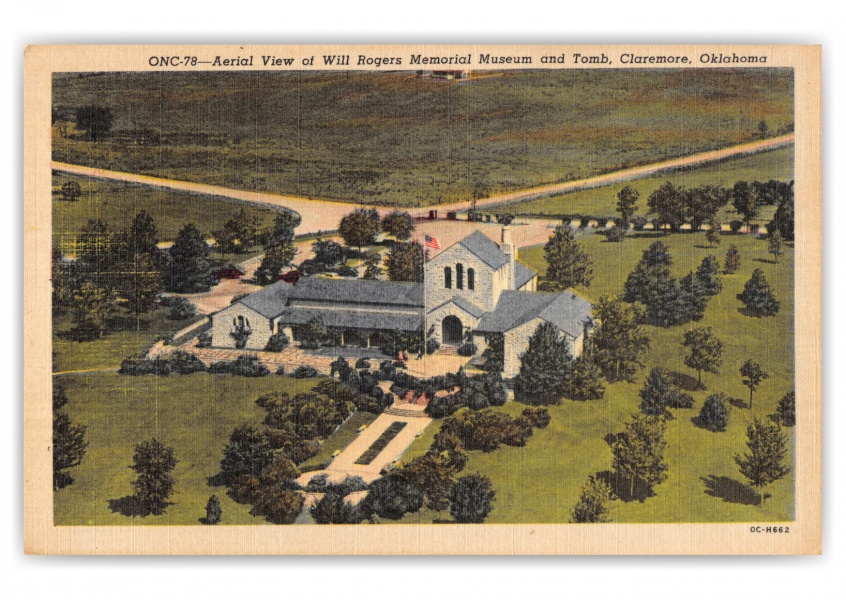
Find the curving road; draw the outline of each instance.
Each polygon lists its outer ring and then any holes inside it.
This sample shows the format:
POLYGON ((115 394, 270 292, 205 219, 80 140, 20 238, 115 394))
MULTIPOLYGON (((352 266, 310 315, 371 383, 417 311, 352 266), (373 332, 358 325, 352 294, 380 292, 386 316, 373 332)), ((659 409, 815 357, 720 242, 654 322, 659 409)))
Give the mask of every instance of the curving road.
MULTIPOLYGON (((187 192, 214 196, 273 207, 284 207, 301 214, 302 223, 298 229, 299 235, 335 230, 340 219, 358 205, 352 203, 304 198, 266 192, 254 192, 211 185, 94 168, 57 162, 51 162, 54 171, 87 177, 145 185, 187 192)), ((580 190, 610 185, 678 169, 699 166, 741 156, 772 150, 794 144, 794 133, 786 135, 692 155, 573 181, 528 188, 479 200, 476 208, 490 208, 580 190)), ((455 203, 435 205, 415 210, 428 211, 431 207, 442 213, 465 210, 470 207, 470 200, 455 203)), ((390 213, 393 207, 375 207, 382 214, 390 213)))

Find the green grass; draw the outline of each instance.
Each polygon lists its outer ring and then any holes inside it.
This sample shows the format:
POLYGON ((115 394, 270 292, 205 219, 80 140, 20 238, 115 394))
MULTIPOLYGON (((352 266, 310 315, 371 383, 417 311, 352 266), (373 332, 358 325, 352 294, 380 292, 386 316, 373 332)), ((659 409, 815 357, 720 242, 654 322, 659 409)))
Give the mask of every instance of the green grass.
MULTIPOLYGON (((794 496, 793 473, 765 490, 770 496, 762 507, 741 502, 754 500, 734 462, 733 454, 745 452, 746 425, 754 414, 763 417, 773 412, 781 396, 793 386, 793 251, 790 247, 777 265, 770 263, 766 241, 743 236, 723 236, 720 249, 703 248, 703 236, 678 234, 663 238, 673 255, 675 275, 682 276, 710 252, 722 259, 729 243, 737 244, 743 261, 739 273, 723 277, 723 293, 711 299, 703 321, 667 329, 647 326, 653 345, 634 384, 620 383, 608 386, 604 400, 588 402, 567 401, 549 408, 553 420, 547 429, 535 431, 525 448, 503 447, 493 453, 472 452, 465 473, 479 472, 490 477, 497 495, 494 509, 486 522, 499 523, 566 523, 588 476, 611 469, 612 453, 604 438, 609 433, 621 431, 629 415, 638 409, 638 394, 649 368, 655 366, 695 376, 683 363, 682 334, 691 327, 710 325, 724 344, 724 362, 721 375, 702 374, 707 390, 693 392, 695 408, 673 411, 676 418, 668 423, 667 437, 668 480, 655 487, 655 495, 642 502, 612 501, 612 519, 616 522, 698 522, 787 521, 792 519, 794 496), (748 401, 748 388, 743 386, 738 370, 747 357, 758 361, 770 375, 755 394, 754 409, 734 407, 727 432, 714 433, 695 427, 692 421, 708 394, 719 391, 748 401), (755 267, 763 269, 782 305, 778 316, 756 319, 740 314, 741 303, 735 298, 755 267), (717 496, 709 495, 706 481, 716 482, 717 496)), ((598 235, 583 241, 598 266, 595 282, 584 293, 594 299, 605 293, 620 294, 626 277, 652 239, 628 239, 621 244, 607 243, 598 235)), ((439 427, 435 423, 403 455, 403 463, 426 451, 439 427)), ((448 513, 425 511, 406 516, 403 523, 429 523, 437 519, 449 519, 448 513)), ((542 273, 545 269, 541 248, 521 252, 521 260, 542 273)), ((500 409, 514 416, 522 410, 523 405, 510 403, 500 409)))
POLYGON ((355 413, 330 436, 321 444, 318 454, 304 462, 300 466, 301 470, 307 470, 316 466, 325 464, 336 450, 342 450, 348 446, 359 434, 357 431, 360 426, 365 425, 369 425, 375 420, 378 415, 368 412, 360 411, 355 413))
MULTIPOLYGON (((767 181, 771 180, 788 181, 793 179, 794 148, 790 147, 725 161, 712 165, 586 190, 569 193, 512 205, 508 209, 520 215, 572 215, 579 214, 610 217, 617 216, 616 209, 617 195, 623 187, 629 186, 639 191, 638 214, 645 214, 648 209, 647 200, 650 194, 667 180, 677 186, 694 187, 702 185, 719 185, 730 188, 738 181, 767 181)), ((720 218, 738 218, 730 205, 720 213, 720 218)), ((759 220, 768 221, 772 216, 773 210, 766 206, 759 220)))
POLYGON ((507 71, 477 80, 450 84, 413 77, 413 72, 129 73, 56 74, 53 79, 53 104, 63 120, 72 120, 76 108, 90 103, 109 106, 114 116, 112 136, 96 143, 54 129, 53 158, 58 161, 253 190, 266 190, 303 196, 408 206, 470 199, 476 181, 484 182, 492 193, 575 179, 748 141, 763 118, 773 132, 793 121, 793 78, 790 69, 545 70, 507 71))
POLYGON ((183 376, 157 377, 153 376, 129 377, 106 372, 58 377, 66 387, 69 399, 67 409, 72 419, 87 426, 88 450, 80 466, 69 470, 76 482, 54 493, 54 522, 58 525, 197 525, 205 513, 205 504, 212 493, 217 495, 223 507, 222 524, 264 524, 265 520, 249 515, 249 506, 237 504, 227 496, 225 487, 211 487, 206 479, 218 473, 223 449, 232 430, 244 421, 260 422, 266 413, 254 403, 257 397, 272 391, 286 391, 292 395, 312 388, 316 381, 275 376, 251 378, 201 373, 183 376), (134 445, 154 437, 174 448, 178 462, 174 471, 175 491, 170 505, 162 516, 128 517, 110 509, 110 500, 119 500, 132 494, 131 482, 136 476, 130 469, 134 445))
MULTIPOLYGON (((67 181, 73 180, 79 182, 83 193, 76 202, 63 201, 59 192, 54 193, 52 206, 53 228, 53 244, 63 249, 66 254, 73 254, 72 248, 81 228, 91 219, 103 219, 111 232, 118 232, 127 227, 138 212, 145 210, 152 216, 157 226, 160 240, 174 240, 179 229, 187 223, 194 223, 206 236, 222 228, 235 212, 244 207, 249 217, 256 217, 263 227, 271 226, 278 210, 232 201, 212 196, 172 191, 154 187, 76 177, 55 175, 53 179, 54 191, 67 181)), ((249 255, 236 255, 235 261, 245 260, 249 255)))

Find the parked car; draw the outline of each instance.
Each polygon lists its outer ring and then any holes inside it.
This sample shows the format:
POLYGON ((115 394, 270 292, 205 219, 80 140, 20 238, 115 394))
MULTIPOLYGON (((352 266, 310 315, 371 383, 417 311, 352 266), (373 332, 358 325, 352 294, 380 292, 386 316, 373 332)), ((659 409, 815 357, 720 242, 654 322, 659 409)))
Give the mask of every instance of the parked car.
POLYGON ((368 426, 367 424, 363 424, 357 429, 357 433, 360 433, 364 431, 368 426))
POLYGON ((296 270, 292 270, 282 274, 277 277, 277 281, 283 281, 290 284, 296 284, 300 278, 304 276, 300 271, 296 270))

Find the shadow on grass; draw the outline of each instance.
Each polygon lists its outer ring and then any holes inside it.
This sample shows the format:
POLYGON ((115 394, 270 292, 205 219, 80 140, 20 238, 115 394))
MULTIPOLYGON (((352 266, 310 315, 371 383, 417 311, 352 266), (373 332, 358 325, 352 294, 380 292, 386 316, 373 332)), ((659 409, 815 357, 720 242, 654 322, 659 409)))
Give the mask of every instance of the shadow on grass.
POLYGON ((698 428, 717 433, 724 432, 726 429, 715 429, 707 424, 700 416, 691 417, 691 421, 694 426, 698 428))
MULTIPOLYGON (((705 485, 705 494, 714 497, 721 498, 725 502, 748 505, 761 506, 761 498, 760 494, 747 485, 728 477, 722 476, 708 475, 710 476, 700 478, 705 485)), ((768 498, 770 494, 764 494, 764 498, 768 498)))
POLYGON ((684 391, 697 391, 706 389, 706 386, 698 381, 698 379, 690 375, 674 371, 668 371, 667 375, 669 382, 684 391))
POLYGON ((740 399, 731 397, 727 400, 733 407, 741 409, 749 408, 746 402, 740 399))
POLYGON ((227 486, 230 483, 224 473, 220 472, 213 476, 207 477, 207 485, 213 487, 227 486))
POLYGON ((611 488, 613 496, 625 502, 637 501, 642 503, 648 498, 655 495, 652 489, 639 480, 635 480, 635 484, 632 488, 632 482, 629 478, 618 475, 615 471, 607 470, 595 473, 595 478, 606 483, 611 488))
POLYGON ((142 504, 136 496, 132 495, 116 499, 108 500, 109 508, 111 511, 127 517, 145 517, 150 515, 151 511, 142 504))
POLYGON ((753 260, 754 262, 758 262, 766 264, 779 264, 774 260, 770 259, 758 258, 754 258, 753 260))

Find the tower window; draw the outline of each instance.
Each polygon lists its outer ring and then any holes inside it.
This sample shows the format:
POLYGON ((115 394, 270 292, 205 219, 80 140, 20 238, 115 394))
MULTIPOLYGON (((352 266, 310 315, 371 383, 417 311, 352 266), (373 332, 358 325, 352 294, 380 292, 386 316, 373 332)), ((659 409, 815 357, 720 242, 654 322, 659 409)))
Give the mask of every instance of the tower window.
POLYGON ((452 271, 450 267, 444 267, 444 284, 446 289, 452 289, 452 271))
POLYGON ((460 290, 464 288, 464 266, 459 262, 456 266, 456 287, 460 290))
POLYGON ((469 290, 473 291, 475 288, 475 272, 473 268, 469 268, 467 272, 467 286, 469 290))

